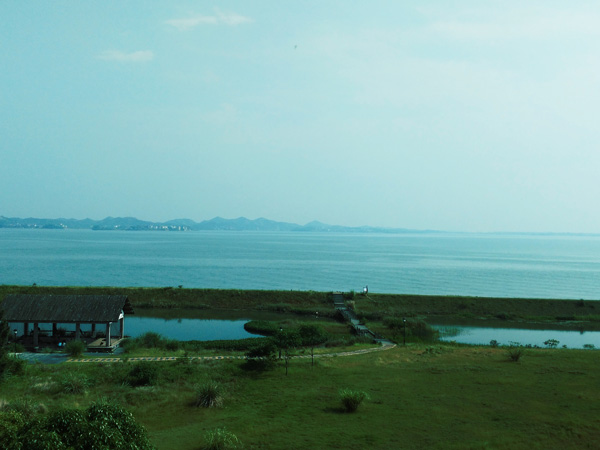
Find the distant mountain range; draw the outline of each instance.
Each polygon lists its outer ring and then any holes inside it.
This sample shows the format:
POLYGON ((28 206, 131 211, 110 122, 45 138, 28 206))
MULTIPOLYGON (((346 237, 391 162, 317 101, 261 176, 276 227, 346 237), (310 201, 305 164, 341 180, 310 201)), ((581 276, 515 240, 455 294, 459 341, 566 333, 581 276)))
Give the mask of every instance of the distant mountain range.
POLYGON ((188 231, 211 230, 246 231, 291 231, 314 232, 341 232, 364 233, 422 233, 426 231, 392 228, 370 227, 371 226, 349 227, 326 224, 316 221, 303 225, 285 222, 279 222, 261 218, 252 220, 242 217, 235 219, 226 219, 219 217, 204 221, 198 222, 188 219, 177 219, 164 222, 153 222, 140 220, 132 217, 108 217, 102 220, 82 219, 67 219, 11 218, 0 216, 0 228, 56 229, 82 229, 105 230, 142 231, 154 230, 159 231, 188 231))

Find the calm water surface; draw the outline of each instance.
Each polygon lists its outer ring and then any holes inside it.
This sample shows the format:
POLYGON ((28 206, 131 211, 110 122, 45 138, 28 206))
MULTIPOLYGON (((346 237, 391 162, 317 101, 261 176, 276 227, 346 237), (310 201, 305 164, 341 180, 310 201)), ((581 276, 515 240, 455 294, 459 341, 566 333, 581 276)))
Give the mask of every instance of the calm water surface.
POLYGON ((448 341, 454 341, 459 343, 476 345, 480 344, 489 345, 492 340, 496 341, 501 345, 511 345, 511 343, 518 343, 521 345, 528 345, 541 347, 545 347, 544 342, 554 339, 559 342, 558 347, 568 346, 566 348, 584 348, 584 345, 594 345, 595 348, 600 348, 600 331, 587 331, 525 329, 486 327, 460 326, 435 326, 441 333, 441 340, 448 341))
POLYGON ((320 290, 360 290, 367 284, 371 292, 543 298, 600 299, 600 238, 596 236, 558 236, 442 234, 361 234, 270 232, 132 232, 77 230, 24 230, 0 229, 0 284, 95 286, 175 286, 213 288, 320 290))

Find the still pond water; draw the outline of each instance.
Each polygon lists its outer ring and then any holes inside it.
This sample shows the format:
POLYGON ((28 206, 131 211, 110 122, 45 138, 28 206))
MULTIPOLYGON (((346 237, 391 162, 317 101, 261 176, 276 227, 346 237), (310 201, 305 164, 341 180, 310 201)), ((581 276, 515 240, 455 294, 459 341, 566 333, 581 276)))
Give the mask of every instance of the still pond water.
POLYGON ((549 340, 554 340, 558 341, 558 347, 577 348, 585 348, 584 346, 592 345, 596 348, 600 348, 600 331, 557 330, 555 329, 533 329, 465 326, 443 325, 435 325, 434 328, 440 330, 440 339, 444 341, 453 341, 464 344, 481 345, 489 345, 492 340, 497 341, 499 345, 509 345, 513 344, 528 345, 542 347, 546 347, 544 343, 549 340))
MULTIPOLYGON (((600 348, 600 331, 587 331, 544 329, 506 328, 494 327, 458 326, 445 324, 432 326, 440 331, 440 339, 444 341, 475 345, 489 345, 492 340, 497 341, 499 345, 510 345, 514 343, 541 347, 545 347, 544 342, 553 339, 559 342, 557 347, 577 348, 592 345, 596 348, 600 348)), ((125 323, 125 332, 127 336, 136 337, 150 331, 158 333, 166 338, 184 341, 195 340, 201 341, 216 340, 228 340, 261 337, 245 331, 244 326, 250 319, 215 319, 180 317, 170 317, 128 316, 125 323)), ((23 330, 22 324, 10 324, 12 329, 17 329, 20 335, 23 330)), ((40 324, 40 330, 49 332, 52 324, 40 324)), ((68 331, 74 332, 75 328, 74 324, 60 325, 68 331)), ((113 324, 112 333, 118 335, 118 324, 113 324)), ((82 332, 90 331, 91 325, 82 325, 82 332)), ((104 331, 101 326, 98 331, 104 331)))

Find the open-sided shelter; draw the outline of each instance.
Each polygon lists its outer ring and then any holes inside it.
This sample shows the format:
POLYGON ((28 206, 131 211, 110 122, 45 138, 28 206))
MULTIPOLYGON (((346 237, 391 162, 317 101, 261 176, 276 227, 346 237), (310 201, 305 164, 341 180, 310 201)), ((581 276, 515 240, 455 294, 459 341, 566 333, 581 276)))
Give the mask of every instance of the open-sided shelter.
POLYGON ((91 324, 92 332, 92 337, 96 337, 96 325, 102 325, 106 327, 105 339, 106 347, 111 347, 111 324, 119 322, 119 333, 121 340, 124 336, 124 322, 125 314, 133 314, 133 310, 127 296, 115 295, 45 295, 15 294, 7 295, 1 305, 6 322, 24 323, 24 335, 28 335, 29 324, 33 324, 33 347, 39 347, 39 323, 52 323, 52 336, 57 334, 58 324, 75 324, 75 338, 79 339, 81 335, 81 324, 91 324))

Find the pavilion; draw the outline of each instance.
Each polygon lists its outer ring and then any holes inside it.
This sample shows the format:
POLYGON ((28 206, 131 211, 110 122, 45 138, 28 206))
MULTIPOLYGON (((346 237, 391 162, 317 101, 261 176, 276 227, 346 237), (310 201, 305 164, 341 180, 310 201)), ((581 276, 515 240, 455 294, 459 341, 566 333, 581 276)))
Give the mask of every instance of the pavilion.
POLYGON ((103 343, 106 348, 111 347, 111 324, 119 322, 119 338, 124 339, 124 322, 125 314, 133 314, 133 310, 127 296, 117 295, 48 295, 8 294, 0 305, 4 312, 4 317, 7 322, 23 323, 23 336, 29 336, 29 325, 32 324, 33 347, 38 349, 40 334, 39 323, 52 324, 51 336, 56 338, 59 324, 75 324, 75 339, 80 339, 82 335, 81 324, 91 324, 91 337, 96 338, 96 325, 105 326, 105 338, 103 343))

